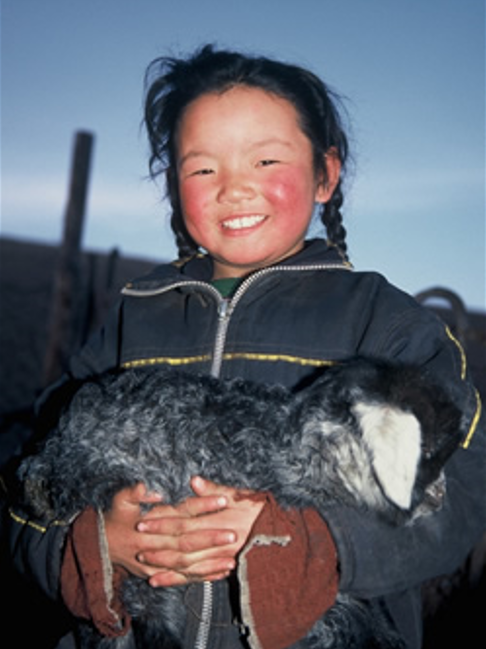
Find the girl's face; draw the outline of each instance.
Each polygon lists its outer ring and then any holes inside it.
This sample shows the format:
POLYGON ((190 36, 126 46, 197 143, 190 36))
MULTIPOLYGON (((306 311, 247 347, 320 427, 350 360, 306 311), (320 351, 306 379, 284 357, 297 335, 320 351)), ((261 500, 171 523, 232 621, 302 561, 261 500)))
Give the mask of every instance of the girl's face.
POLYGON ((327 156, 328 181, 324 184, 314 171, 312 145, 299 126, 297 112, 290 102, 260 89, 238 86, 220 94, 205 94, 188 106, 182 118, 177 135, 177 169, 181 207, 187 230, 194 240, 210 254, 214 262, 214 278, 241 277, 254 270, 279 262, 302 248, 316 202, 325 202, 330 198, 339 178, 340 164, 335 156, 327 156))

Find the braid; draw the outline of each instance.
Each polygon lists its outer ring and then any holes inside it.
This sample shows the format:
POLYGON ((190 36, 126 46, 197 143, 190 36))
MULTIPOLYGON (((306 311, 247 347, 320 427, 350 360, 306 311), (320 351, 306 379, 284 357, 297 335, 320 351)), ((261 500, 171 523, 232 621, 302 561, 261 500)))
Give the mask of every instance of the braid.
POLYGON ((340 181, 329 201, 323 207, 321 213, 321 219, 326 229, 329 243, 337 248, 346 260, 348 260, 346 237, 346 230, 343 224, 343 218, 340 209, 343 203, 343 195, 340 181))
POLYGON ((166 172, 167 193, 172 207, 172 213, 170 223, 175 239, 175 243, 178 251, 179 259, 187 258, 192 256, 198 252, 199 248, 198 244, 194 241, 188 232, 181 212, 179 208, 179 195, 176 174, 172 168, 166 172))
POLYGON ((180 215, 174 212, 171 218, 171 228, 174 234, 176 246, 177 246, 179 260, 180 259, 191 257, 198 252, 199 248, 189 235, 181 218, 180 215))

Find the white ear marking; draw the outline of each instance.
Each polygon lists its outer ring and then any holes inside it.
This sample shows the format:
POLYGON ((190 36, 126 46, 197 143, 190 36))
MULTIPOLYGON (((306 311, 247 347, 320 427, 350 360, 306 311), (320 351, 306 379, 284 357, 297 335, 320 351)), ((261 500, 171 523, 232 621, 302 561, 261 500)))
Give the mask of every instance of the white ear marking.
POLYGON ((413 490, 421 453, 421 430, 419 422, 413 414, 382 404, 369 404, 361 402, 355 405, 353 409, 358 419, 359 424, 362 430, 363 440, 371 451, 372 463, 376 476, 385 495, 400 508, 407 509, 411 508, 413 490))

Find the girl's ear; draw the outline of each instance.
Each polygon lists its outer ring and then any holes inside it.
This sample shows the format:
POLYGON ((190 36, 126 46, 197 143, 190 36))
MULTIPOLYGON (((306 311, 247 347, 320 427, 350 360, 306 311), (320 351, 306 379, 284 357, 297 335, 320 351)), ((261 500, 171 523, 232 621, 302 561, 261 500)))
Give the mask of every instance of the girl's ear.
POLYGON ((315 199, 317 203, 324 203, 328 202, 340 180, 341 166, 341 162, 335 148, 331 147, 325 154, 326 177, 322 174, 320 174, 318 187, 317 187, 315 199))

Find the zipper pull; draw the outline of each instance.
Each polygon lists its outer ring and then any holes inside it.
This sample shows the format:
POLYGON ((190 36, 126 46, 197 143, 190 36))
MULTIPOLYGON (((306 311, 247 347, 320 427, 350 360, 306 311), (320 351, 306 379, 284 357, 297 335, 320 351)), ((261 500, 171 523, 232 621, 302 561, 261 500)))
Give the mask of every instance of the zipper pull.
POLYGON ((226 298, 223 298, 219 304, 218 309, 218 316, 220 321, 225 320, 228 316, 229 309, 230 305, 230 299, 226 298))
POLYGON ((231 299, 225 298, 218 303, 218 322, 215 340, 213 350, 213 357, 211 369, 211 375, 214 377, 219 377, 225 343, 227 329, 229 325, 231 299))

